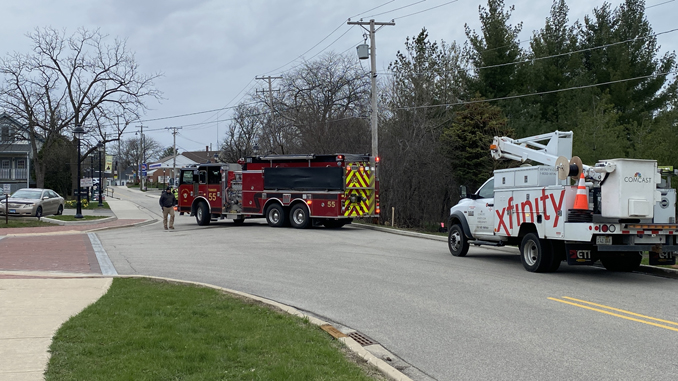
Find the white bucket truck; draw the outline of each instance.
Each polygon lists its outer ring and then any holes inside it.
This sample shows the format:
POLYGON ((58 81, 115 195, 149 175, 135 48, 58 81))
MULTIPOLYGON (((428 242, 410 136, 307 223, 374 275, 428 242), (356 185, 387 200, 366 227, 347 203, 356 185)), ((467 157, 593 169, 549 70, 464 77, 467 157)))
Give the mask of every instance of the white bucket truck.
POLYGON ((593 166, 583 165, 578 157, 572 157, 572 132, 556 132, 520 139, 496 136, 490 150, 494 159, 510 159, 522 162, 530 161, 542 164, 493 171, 494 177, 485 182, 475 194, 466 196, 462 190, 463 199, 450 210, 448 244, 450 252, 455 256, 466 256, 470 245, 519 246, 524 269, 533 272, 554 272, 564 260, 571 265, 590 265, 599 260, 609 271, 634 271, 640 266, 643 252, 649 252, 650 264, 661 265, 676 264, 673 252, 678 250, 678 226, 675 220, 676 191, 670 187, 670 177, 663 179, 655 160, 623 159, 602 160, 593 166))

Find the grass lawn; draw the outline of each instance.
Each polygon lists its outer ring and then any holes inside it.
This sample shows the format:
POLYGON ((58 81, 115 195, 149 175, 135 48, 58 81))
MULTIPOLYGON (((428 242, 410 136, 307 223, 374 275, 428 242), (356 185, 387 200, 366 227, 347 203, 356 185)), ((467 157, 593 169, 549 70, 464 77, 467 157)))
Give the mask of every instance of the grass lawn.
POLYGON ((37 219, 29 217, 27 219, 19 218, 10 218, 7 225, 5 222, 5 216, 0 216, 0 228, 12 228, 35 227, 40 227, 55 226, 54 224, 37 220, 37 219))
POLYGON ((385 380, 382 375, 359 359, 351 359, 344 346, 318 327, 302 319, 274 310, 269 307, 208 288, 175 284, 157 280, 116 278, 106 295, 66 322, 57 332, 50 347, 51 356, 45 376, 47 380, 310 380, 385 380))
POLYGON ((95 220, 100 219, 107 218, 110 216, 99 216, 87 215, 83 215, 83 218, 76 219, 74 215, 54 215, 52 216, 45 216, 49 218, 62 221, 76 221, 95 220))

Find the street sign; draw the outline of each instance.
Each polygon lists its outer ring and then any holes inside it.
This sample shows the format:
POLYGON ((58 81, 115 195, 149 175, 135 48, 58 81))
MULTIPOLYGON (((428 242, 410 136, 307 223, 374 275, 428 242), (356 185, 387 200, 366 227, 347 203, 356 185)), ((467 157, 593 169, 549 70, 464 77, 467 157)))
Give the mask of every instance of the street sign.
POLYGON ((3 184, 3 191, 5 194, 9 194, 11 191, 11 184, 3 184))
POLYGON ((142 163, 141 166, 141 168, 144 172, 147 168, 147 164, 146 163, 142 163))
POLYGON ((83 187, 91 187, 93 186, 93 182, 92 178, 81 178, 80 181, 80 186, 83 187))
POLYGON ((147 174, 146 170, 142 170, 142 176, 147 176, 147 174))

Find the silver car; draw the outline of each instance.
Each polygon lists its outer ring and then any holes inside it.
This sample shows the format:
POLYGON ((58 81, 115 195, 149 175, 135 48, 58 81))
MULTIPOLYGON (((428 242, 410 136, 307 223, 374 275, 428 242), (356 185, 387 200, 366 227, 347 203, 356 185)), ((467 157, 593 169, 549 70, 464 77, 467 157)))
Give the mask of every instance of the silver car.
POLYGON ((0 214, 4 215, 6 214, 20 216, 34 216, 39 218, 44 215, 62 214, 65 202, 65 199, 52 190, 48 189, 28 188, 24 188, 18 190, 9 197, 7 206, 4 199, 0 200, 0 214))

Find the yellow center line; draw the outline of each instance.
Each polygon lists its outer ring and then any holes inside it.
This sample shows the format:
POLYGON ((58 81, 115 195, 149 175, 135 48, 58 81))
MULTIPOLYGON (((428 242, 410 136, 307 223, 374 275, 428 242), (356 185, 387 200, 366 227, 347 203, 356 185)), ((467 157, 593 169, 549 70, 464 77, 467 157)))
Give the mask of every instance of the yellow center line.
POLYGON ((595 303, 577 299, 565 296, 561 298, 572 300, 577 302, 584 303, 611 310, 638 317, 646 319, 650 319, 656 321, 664 323, 678 326, 677 322, 668 321, 643 315, 620 309, 595 303))
MULTIPOLYGON (((630 317, 611 312, 596 308, 564 300, 548 297, 549 300, 551 300, 571 305, 590 310, 629 320, 650 325, 674 331, 678 332, 678 328, 667 326, 660 324, 630 317)), ((676 324, 672 322, 668 323, 676 324)), ((659 320, 658 318, 654 320, 659 320)))

